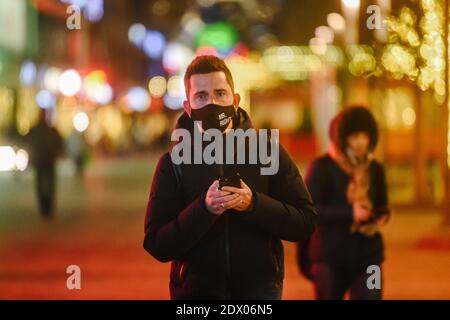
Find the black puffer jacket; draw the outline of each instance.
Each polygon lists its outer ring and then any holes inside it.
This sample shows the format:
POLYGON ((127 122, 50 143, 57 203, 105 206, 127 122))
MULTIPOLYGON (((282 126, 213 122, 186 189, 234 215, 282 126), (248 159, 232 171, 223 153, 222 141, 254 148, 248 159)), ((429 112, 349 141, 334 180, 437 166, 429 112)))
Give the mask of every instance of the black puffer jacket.
MULTIPOLYGON (((310 195, 305 186, 297 168, 285 150, 280 145, 279 169, 277 174, 270 176, 260 174, 260 164, 238 164, 236 168, 245 182, 252 190, 254 197, 254 206, 252 211, 243 213, 230 209, 218 217, 207 210, 204 201, 207 190, 214 180, 218 179, 222 169, 219 164, 181 165, 181 183, 178 184, 169 153, 163 154, 157 166, 153 181, 146 213, 144 248, 154 257, 162 262, 172 261, 170 279, 170 291, 172 299, 276 299, 281 297, 284 274, 284 262, 282 240, 297 241, 309 238, 314 229, 316 218, 310 195)), ((252 127, 250 120, 246 112, 239 108, 236 121, 238 128, 246 129, 252 127)), ((184 112, 178 120, 178 126, 193 131, 193 123, 184 112)))

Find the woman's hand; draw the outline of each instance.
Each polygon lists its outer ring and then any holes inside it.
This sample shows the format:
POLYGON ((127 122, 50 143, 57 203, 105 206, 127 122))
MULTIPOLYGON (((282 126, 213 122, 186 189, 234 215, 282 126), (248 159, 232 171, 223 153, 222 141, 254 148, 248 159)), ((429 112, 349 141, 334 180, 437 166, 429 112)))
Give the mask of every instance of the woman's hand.
POLYGON ((358 223, 361 223, 367 221, 370 217, 372 213, 368 208, 361 203, 359 202, 355 202, 353 205, 353 220, 358 223))

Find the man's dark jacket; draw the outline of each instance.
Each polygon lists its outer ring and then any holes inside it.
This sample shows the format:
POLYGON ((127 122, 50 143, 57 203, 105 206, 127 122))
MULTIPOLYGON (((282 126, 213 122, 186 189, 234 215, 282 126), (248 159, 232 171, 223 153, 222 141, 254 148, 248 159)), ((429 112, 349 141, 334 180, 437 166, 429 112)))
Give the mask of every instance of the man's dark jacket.
MULTIPOLYGON (((144 247, 153 257, 162 262, 172 261, 170 276, 170 293, 172 299, 280 299, 282 290, 284 274, 284 260, 282 240, 294 242, 307 240, 315 229, 316 215, 310 195, 296 166, 287 153, 280 145, 279 152, 279 171, 274 175, 260 175, 261 164, 237 164, 236 168, 243 180, 253 192, 254 206, 250 212, 239 212, 230 208, 221 215, 210 214, 205 205, 205 196, 210 185, 219 177, 224 165, 181 164, 181 183, 177 183, 176 174, 169 153, 164 154, 157 165, 153 180, 146 214, 144 247)), ((235 121, 235 128, 247 129, 252 127, 250 119, 245 111, 239 107, 235 121)), ((183 113, 178 120, 177 127, 193 131, 193 123, 187 114, 183 113)))

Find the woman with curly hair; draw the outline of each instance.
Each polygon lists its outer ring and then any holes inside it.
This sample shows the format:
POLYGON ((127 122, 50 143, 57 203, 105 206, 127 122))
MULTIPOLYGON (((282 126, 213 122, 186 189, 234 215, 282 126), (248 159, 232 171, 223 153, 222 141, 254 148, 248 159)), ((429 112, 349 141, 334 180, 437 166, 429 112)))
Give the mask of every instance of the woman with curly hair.
POLYGON ((312 162, 306 176, 306 183, 311 193, 318 216, 318 226, 307 244, 299 245, 301 249, 299 254, 302 270, 314 284, 316 299, 342 299, 348 290, 352 299, 381 299, 381 287, 368 286, 367 281, 371 274, 367 272, 369 266, 378 266, 381 274, 381 264, 384 259, 384 246, 379 228, 386 222, 389 215, 387 191, 384 169, 381 163, 374 159, 373 154, 378 138, 377 124, 372 114, 365 107, 357 106, 344 109, 333 120, 330 127, 331 146, 327 154, 320 157, 312 162))

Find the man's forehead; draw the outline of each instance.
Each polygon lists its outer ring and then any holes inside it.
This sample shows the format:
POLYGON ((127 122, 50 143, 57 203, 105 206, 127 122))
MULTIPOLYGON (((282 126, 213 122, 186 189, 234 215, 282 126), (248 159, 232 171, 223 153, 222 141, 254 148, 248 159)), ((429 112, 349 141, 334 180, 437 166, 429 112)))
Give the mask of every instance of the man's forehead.
POLYGON ((226 74, 222 71, 213 72, 204 74, 195 74, 190 77, 190 84, 192 91, 199 91, 205 89, 231 89, 227 81, 226 74))

